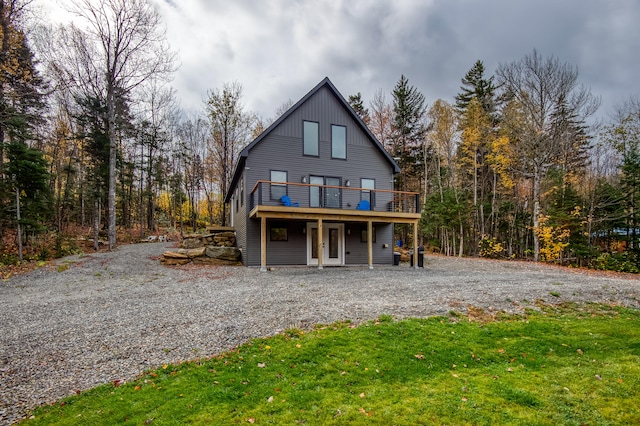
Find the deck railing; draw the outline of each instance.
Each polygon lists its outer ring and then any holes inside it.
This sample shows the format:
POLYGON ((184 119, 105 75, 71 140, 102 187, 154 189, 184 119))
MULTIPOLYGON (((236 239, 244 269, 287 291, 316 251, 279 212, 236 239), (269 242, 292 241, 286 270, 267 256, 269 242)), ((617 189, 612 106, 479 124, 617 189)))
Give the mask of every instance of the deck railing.
POLYGON ((282 205, 281 197, 286 194, 293 204, 301 208, 332 208, 346 210, 356 210, 363 199, 369 202, 369 211, 388 212, 420 213, 420 193, 378 189, 356 188, 348 186, 318 185, 314 184, 291 182, 279 182, 264 180, 258 180, 251 191, 249 203, 250 209, 262 205, 282 205))

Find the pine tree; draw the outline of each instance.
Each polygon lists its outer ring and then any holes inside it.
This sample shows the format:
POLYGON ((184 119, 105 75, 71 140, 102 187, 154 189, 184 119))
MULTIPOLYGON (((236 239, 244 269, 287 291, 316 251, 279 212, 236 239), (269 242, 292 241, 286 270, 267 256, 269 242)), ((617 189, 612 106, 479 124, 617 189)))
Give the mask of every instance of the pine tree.
POLYGON ((0 180, 3 184, 0 189, 0 238, 3 230, 3 219, 9 219, 9 215, 5 214, 5 208, 13 204, 13 198, 8 189, 13 187, 11 170, 15 170, 19 166, 10 162, 22 160, 21 154, 29 156, 33 154, 25 144, 27 151, 23 151, 18 148, 30 141, 35 140, 35 129, 42 121, 42 112, 45 106, 43 93, 45 85, 35 65, 34 57, 20 23, 20 17, 25 4, 18 0, 0 1, 0 180), (11 145, 12 151, 10 156, 8 150, 11 145))
POLYGON ((423 119, 426 112, 425 96, 413 86, 409 85, 408 80, 403 74, 393 90, 393 106, 394 118, 393 125, 394 131, 392 147, 392 156, 398 160, 401 171, 399 186, 402 190, 407 191, 407 178, 412 175, 416 165, 416 161, 421 159, 423 150, 424 136, 426 131, 423 119))
POLYGON ((466 110, 472 99, 477 99, 485 112, 493 116, 496 110, 496 101, 495 96, 496 88, 494 84, 494 75, 486 79, 484 75, 485 71, 484 65, 481 60, 477 60, 473 66, 465 75, 462 79, 462 84, 461 88, 462 92, 456 95, 456 108, 461 112, 466 110))
POLYGON ((364 105, 360 91, 355 95, 350 95, 348 101, 351 107, 368 127, 370 120, 369 110, 364 105))

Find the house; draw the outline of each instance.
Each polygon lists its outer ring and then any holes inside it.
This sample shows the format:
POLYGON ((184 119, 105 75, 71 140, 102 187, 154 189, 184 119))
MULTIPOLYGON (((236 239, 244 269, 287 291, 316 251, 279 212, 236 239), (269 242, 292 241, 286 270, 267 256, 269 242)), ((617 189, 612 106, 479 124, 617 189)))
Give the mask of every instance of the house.
MULTIPOLYGON (((420 216, 418 193, 394 191, 394 175, 399 172, 399 167, 331 82, 325 78, 246 147, 241 151, 225 202, 230 205, 231 225, 235 228, 237 245, 242 251, 242 261, 247 266, 260 266, 262 270, 274 265, 316 265, 320 269, 328 265, 356 265, 393 264, 393 224, 398 223, 411 224, 415 236, 420 216)), ((417 265, 417 244, 414 239, 414 265, 417 265)))

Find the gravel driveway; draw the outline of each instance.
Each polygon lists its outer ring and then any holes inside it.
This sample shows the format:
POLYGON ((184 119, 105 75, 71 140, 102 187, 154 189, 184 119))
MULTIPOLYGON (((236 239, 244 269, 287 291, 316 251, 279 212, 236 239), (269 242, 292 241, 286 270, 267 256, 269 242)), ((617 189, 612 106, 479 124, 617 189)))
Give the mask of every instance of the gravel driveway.
POLYGON ((360 322, 385 314, 401 317, 423 317, 447 313, 452 309, 464 311, 467 305, 518 313, 538 299, 551 303, 566 301, 591 301, 640 307, 640 281, 634 278, 570 270, 531 263, 451 258, 428 256, 423 269, 415 270, 406 266, 329 268, 319 271, 314 268, 275 268, 265 274, 254 268, 234 267, 163 267, 156 257, 170 247, 166 242, 123 246, 113 252, 66 258, 57 262, 64 267, 43 268, 0 283, 0 424, 8 424, 21 418, 33 407, 102 383, 130 379, 146 369, 168 363, 209 356, 234 347, 252 338, 271 335, 284 329, 347 319, 360 322))

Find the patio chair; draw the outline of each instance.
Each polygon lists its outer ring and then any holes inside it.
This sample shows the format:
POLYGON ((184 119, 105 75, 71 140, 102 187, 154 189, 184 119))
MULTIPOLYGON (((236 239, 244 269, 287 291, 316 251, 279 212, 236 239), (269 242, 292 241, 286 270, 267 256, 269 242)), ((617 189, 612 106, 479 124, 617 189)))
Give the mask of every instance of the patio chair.
POLYGON ((299 207, 299 203, 297 202, 292 202, 289 196, 287 195, 283 195, 280 200, 283 205, 289 207, 299 207))
POLYGON ((370 206, 370 202, 367 200, 361 200, 356 207, 356 210, 371 210, 370 206))

